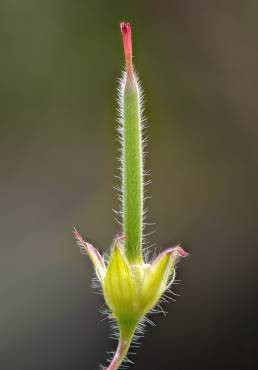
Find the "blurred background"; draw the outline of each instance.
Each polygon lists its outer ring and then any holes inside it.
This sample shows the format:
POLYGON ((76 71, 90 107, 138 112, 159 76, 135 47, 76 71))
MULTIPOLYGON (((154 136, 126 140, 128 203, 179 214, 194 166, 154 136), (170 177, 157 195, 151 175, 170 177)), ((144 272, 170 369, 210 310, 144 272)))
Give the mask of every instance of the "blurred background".
POLYGON ((1 198, 0 361, 0 370, 75 370, 96 369, 105 362, 107 352, 115 348, 116 343, 110 339, 109 324, 99 312, 104 300, 91 289, 92 268, 86 256, 81 255, 72 237, 73 224, 102 251, 107 251, 118 229, 111 209, 119 206, 115 193, 118 146, 116 139, 116 96, 117 80, 123 66, 123 53, 118 24, 122 20, 131 21, 134 33, 134 60, 145 90, 149 140, 146 167, 152 170, 151 199, 148 203, 150 222, 155 222, 156 233, 149 237, 159 250, 180 242, 192 254, 179 265, 177 278, 183 281, 173 289, 182 296, 165 307, 168 317, 152 316, 158 327, 148 327, 142 345, 131 358, 135 363, 131 369, 199 369, 258 369, 257 285, 258 233, 258 174, 257 170, 258 142, 258 46, 258 1, 200 1, 169 0, 165 1, 23 0, 0 0, 0 81, 0 144, 1 198))

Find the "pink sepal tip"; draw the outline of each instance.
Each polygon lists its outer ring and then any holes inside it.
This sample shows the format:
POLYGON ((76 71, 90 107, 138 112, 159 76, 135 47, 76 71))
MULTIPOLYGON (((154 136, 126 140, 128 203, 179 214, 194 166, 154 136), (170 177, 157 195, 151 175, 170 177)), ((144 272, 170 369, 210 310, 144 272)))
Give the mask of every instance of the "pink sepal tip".
POLYGON ((100 279, 103 279, 106 270, 105 263, 103 258, 96 248, 95 248, 89 243, 85 241, 75 227, 74 226, 73 234, 76 240, 79 247, 86 251, 92 262, 100 279))
POLYGON ((158 262, 166 255, 174 255, 176 258, 181 257, 187 257, 189 255, 181 246, 177 246, 175 247, 167 248, 167 249, 163 251, 154 259, 153 264, 157 263, 158 262))

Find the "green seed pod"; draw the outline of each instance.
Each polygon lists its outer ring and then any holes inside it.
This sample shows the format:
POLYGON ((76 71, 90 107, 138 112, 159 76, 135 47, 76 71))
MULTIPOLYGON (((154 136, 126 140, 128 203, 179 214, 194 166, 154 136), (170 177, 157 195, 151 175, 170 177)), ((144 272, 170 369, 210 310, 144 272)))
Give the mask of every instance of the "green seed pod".
POLYGON ((142 241, 143 237, 142 233, 143 225, 143 149, 142 130, 143 126, 142 117, 142 91, 132 63, 132 50, 131 29, 129 23, 121 23, 121 30, 123 39, 126 65, 126 71, 122 77, 119 89, 119 110, 120 114, 119 121, 119 129, 122 148, 122 156, 121 160, 122 164, 122 206, 123 232, 126 237, 125 244, 125 252, 130 263, 143 262, 142 251, 142 241))
POLYGON ((120 83, 119 94, 119 130, 121 145, 122 208, 123 236, 114 241, 107 265, 98 251, 89 243, 84 240, 75 228, 74 234, 78 244, 89 256, 93 264, 104 295, 106 303, 118 325, 119 331, 119 343, 116 353, 107 370, 114 370, 118 369, 126 355, 138 324, 143 321, 145 316, 156 306, 166 289, 170 287, 175 276, 175 265, 179 258, 187 256, 186 252, 179 246, 167 249, 159 254, 153 261, 146 261, 143 255, 142 245, 143 237, 143 217, 144 213, 143 206, 143 149, 142 130, 143 126, 142 119, 142 95, 139 81, 135 73, 132 61, 132 45, 130 24, 122 22, 120 25, 123 41, 126 65, 126 70, 120 83))

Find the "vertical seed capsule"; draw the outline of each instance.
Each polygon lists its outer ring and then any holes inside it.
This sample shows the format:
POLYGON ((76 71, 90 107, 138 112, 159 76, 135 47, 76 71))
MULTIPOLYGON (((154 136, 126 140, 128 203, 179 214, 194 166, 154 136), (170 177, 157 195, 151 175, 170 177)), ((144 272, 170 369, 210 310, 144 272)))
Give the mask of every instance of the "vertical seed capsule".
POLYGON ((123 232, 126 237, 125 244, 125 253, 130 263, 138 263, 143 261, 142 254, 142 240, 143 218, 143 156, 142 141, 141 102, 141 91, 139 82, 134 71, 132 60, 132 51, 131 28, 129 23, 122 22, 120 25, 123 41, 126 65, 126 74, 121 84, 120 97, 121 126, 122 138, 122 174, 123 204, 122 208, 123 216, 123 232))

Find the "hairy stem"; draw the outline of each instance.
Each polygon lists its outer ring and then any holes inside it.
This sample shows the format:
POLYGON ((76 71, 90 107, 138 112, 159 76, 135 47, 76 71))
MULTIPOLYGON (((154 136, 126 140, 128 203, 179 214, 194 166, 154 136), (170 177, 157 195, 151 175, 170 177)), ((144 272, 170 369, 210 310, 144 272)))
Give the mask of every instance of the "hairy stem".
POLYGON ((125 331, 120 329, 119 341, 117 349, 113 359, 110 364, 106 370, 115 370, 119 369, 119 368, 126 356, 128 352, 133 336, 135 328, 132 330, 127 330, 125 331))

